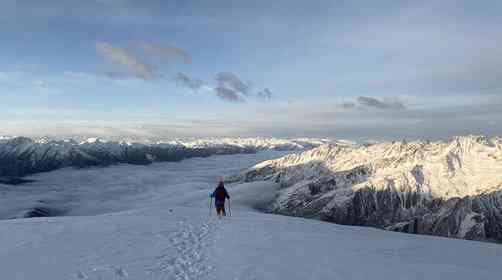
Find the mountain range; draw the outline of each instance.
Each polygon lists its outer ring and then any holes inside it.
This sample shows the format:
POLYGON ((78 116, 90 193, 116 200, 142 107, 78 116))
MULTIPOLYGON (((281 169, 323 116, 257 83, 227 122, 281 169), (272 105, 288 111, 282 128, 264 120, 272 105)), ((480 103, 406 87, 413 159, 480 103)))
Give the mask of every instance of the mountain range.
POLYGON ((13 183, 22 182, 17 177, 40 172, 44 172, 66 167, 104 166, 121 163, 136 164, 149 164, 154 162, 179 161, 186 158, 199 157, 205 157, 213 155, 248 153, 254 153, 261 150, 298 150, 309 149, 331 141, 324 139, 288 139, 266 138, 237 138, 181 140, 174 140, 138 143, 122 141, 108 141, 96 138, 92 138, 79 142, 72 139, 54 140, 42 138, 38 139, 23 137, 0 137, 0 177, 4 183, 9 182, 13 183))
POLYGON ((239 181, 248 182, 260 180, 270 180, 281 184, 281 189, 268 210, 275 213, 312 218, 348 225, 369 226, 395 231, 418 234, 426 234, 474 240, 486 240, 502 242, 502 137, 489 138, 482 136, 464 136, 442 141, 393 141, 363 145, 347 145, 327 144, 301 153, 288 155, 279 159, 263 162, 236 176, 228 178, 229 181, 239 181))

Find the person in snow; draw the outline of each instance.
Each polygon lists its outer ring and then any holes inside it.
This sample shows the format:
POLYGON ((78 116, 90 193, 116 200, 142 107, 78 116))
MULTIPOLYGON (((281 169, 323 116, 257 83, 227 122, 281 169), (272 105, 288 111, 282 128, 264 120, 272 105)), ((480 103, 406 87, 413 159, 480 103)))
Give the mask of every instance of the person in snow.
POLYGON ((211 192, 211 197, 215 199, 215 205, 216 211, 218 216, 226 216, 225 207, 225 201, 226 199, 230 199, 230 197, 225 187, 224 186, 224 182, 223 178, 219 178, 219 182, 217 187, 216 188, 212 194, 211 192))

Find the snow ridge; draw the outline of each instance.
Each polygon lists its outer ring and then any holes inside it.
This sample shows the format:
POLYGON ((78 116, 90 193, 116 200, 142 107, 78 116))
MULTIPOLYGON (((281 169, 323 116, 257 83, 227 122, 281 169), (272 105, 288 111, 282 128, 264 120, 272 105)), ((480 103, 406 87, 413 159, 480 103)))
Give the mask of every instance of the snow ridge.
POLYGON ((502 241, 502 137, 489 138, 482 136, 464 136, 451 139, 447 141, 397 141, 359 146, 342 146, 329 144, 298 154, 289 155, 280 159, 263 162, 231 180, 251 181, 260 180, 273 180, 281 184, 282 189, 270 210, 277 213, 317 218, 343 224, 375 226, 390 230, 438 235, 458 238, 502 241))

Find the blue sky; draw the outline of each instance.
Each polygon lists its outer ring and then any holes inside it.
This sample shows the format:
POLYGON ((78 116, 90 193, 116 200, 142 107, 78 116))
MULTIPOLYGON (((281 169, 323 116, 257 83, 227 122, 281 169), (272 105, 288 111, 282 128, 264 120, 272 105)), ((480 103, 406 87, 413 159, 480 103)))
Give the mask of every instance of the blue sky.
POLYGON ((131 134, 165 137, 188 136, 323 136, 346 138, 433 138, 464 134, 501 134, 502 109, 502 3, 497 1, 175 1, 92 0, 86 1, 25 1, 3 0, 0 12, 0 112, 0 134, 124 135, 131 134))

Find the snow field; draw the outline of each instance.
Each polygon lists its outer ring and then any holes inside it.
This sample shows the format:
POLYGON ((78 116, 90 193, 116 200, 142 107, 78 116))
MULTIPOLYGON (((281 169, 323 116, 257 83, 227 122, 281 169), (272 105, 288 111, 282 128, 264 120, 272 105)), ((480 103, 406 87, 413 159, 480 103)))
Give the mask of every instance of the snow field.
POLYGON ((44 188, 43 182, 49 182, 54 195, 59 195, 57 188, 66 196, 65 184, 87 172, 84 178, 94 178, 87 183, 79 182, 74 190, 84 201, 71 203, 74 208, 73 216, 8 220, 0 221, 0 279, 19 280, 91 280, 128 279, 140 280, 215 279, 249 280, 256 279, 339 279, 343 280, 358 279, 498 279, 502 265, 502 245, 389 232, 370 228, 344 226, 306 219, 266 214, 260 211, 275 197, 278 186, 268 182, 257 182, 227 186, 231 196, 232 217, 216 218, 213 212, 208 212, 208 194, 214 188, 216 176, 228 174, 253 165, 259 160, 256 155, 246 155, 194 159, 166 166, 156 165, 150 167, 120 166, 101 169, 78 170, 69 173, 65 170, 37 175, 38 183, 15 195, 29 195, 35 187, 44 188), (102 198, 103 207, 93 209, 100 194, 106 194, 102 198), (132 191, 136 185, 141 191, 132 191), (124 194, 119 190, 124 185, 124 194), (145 186, 152 182, 153 187, 145 186))

